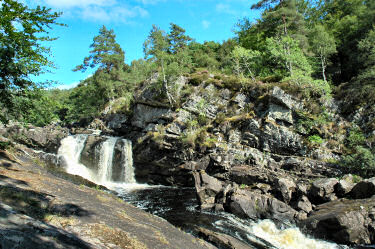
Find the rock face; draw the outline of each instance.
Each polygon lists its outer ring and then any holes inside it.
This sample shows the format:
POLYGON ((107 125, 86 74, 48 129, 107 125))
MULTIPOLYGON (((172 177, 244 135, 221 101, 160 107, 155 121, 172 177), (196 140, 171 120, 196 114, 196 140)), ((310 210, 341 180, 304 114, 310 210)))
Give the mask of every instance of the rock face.
POLYGON ((303 223, 305 228, 314 232, 315 235, 321 238, 333 240, 339 243, 348 244, 371 244, 375 243, 375 198, 371 198, 367 199, 362 199, 352 200, 342 199, 319 205, 303 223))
POLYGON ((35 149, 42 150, 47 152, 56 153, 60 145, 60 141, 64 138, 69 135, 69 130, 56 125, 50 125, 45 127, 23 126, 17 123, 12 123, 7 126, 0 129, 1 135, 14 141, 28 146, 35 149))
POLYGON ((296 218, 297 212, 290 207, 284 203, 271 196, 264 195, 249 191, 245 190, 236 190, 228 195, 226 202, 226 209, 235 214, 241 217, 255 219, 272 219, 280 221, 286 221, 284 220, 292 221, 296 218))

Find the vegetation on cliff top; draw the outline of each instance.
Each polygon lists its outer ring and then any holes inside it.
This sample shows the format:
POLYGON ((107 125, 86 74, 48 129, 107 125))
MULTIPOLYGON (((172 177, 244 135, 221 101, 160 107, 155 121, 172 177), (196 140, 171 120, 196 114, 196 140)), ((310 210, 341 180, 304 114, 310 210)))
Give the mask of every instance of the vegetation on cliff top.
MULTIPOLYGON (((277 85, 291 93, 301 97, 312 106, 319 106, 317 100, 325 100, 334 97, 342 101, 343 114, 350 115, 360 108, 375 105, 375 2, 356 0, 345 1, 299 0, 286 0, 282 1, 262 0, 250 7, 263 10, 262 17, 254 22, 246 18, 241 20, 236 24, 234 37, 220 43, 211 41, 200 43, 187 35, 184 28, 172 23, 168 31, 162 30, 154 24, 144 42, 144 58, 132 61, 130 65, 125 63, 125 52, 117 42, 114 31, 103 26, 93 40, 90 53, 74 70, 83 71, 90 67, 96 69, 94 74, 81 82, 76 88, 68 90, 47 90, 37 86, 29 79, 29 75, 37 75, 53 64, 47 59, 48 49, 41 45, 41 41, 49 41, 54 39, 44 35, 51 24, 58 24, 56 20, 60 14, 45 8, 30 9, 23 4, 14 0, 1 1, 0 13, 0 105, 4 111, 0 114, 3 122, 12 119, 41 126, 56 121, 66 124, 72 124, 85 119, 92 119, 104 113, 119 112, 130 112, 134 97, 146 89, 155 93, 156 100, 173 108, 179 108, 183 99, 189 96, 190 86, 180 89, 177 82, 180 76, 190 77, 189 85, 199 85, 203 83, 209 83, 235 91, 245 92, 255 86, 264 89, 277 85), (116 100, 117 105, 111 104, 116 100)), ((343 159, 342 164, 360 172, 365 168, 374 168, 374 152, 369 131, 365 126, 354 131, 364 136, 363 142, 352 142, 354 128, 347 131, 346 155, 343 159)), ((308 139, 317 145, 323 141, 315 133, 308 139)), ((309 112, 320 113, 322 108, 318 108, 309 112)), ((304 120, 314 122, 318 119, 314 117, 304 120)), ((366 123, 375 125, 374 120, 366 123)))

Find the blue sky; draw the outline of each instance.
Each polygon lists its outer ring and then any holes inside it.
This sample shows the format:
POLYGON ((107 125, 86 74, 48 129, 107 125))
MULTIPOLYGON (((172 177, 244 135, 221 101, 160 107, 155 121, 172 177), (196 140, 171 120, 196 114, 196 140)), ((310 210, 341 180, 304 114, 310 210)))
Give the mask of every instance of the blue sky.
POLYGON ((71 71, 74 67, 82 63, 84 57, 89 54, 89 47, 92 42, 93 37, 97 35, 100 27, 104 24, 107 28, 114 29, 118 42, 126 53, 126 64, 133 60, 143 57, 143 44, 153 24, 167 31, 171 22, 172 22, 186 29, 186 33, 199 42, 214 40, 220 42, 234 36, 232 30, 239 19, 246 17, 253 19, 259 17, 259 12, 250 10, 250 6, 257 0, 137 0, 23 0, 31 7, 37 4, 49 7, 56 11, 62 11, 63 15, 58 19, 69 27, 54 26, 49 35, 60 38, 50 43, 53 59, 58 69, 53 69, 51 73, 47 73, 37 77, 37 81, 54 80, 66 87, 73 86, 93 72, 89 71, 85 73, 71 71))

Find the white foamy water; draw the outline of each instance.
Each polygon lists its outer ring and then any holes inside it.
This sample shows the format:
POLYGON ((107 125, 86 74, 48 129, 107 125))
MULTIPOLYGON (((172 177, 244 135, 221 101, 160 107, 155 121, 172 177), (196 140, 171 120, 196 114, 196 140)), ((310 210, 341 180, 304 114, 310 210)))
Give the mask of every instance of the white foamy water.
POLYGON ((113 161, 114 149, 116 142, 119 139, 115 137, 111 137, 104 141, 101 145, 100 154, 98 166, 98 174, 94 177, 96 178, 96 182, 100 184, 105 185, 112 182, 112 171, 113 161))
POLYGON ((98 156, 99 160, 96 171, 89 168, 80 162, 80 156, 85 146, 88 135, 82 134, 69 136, 61 140, 61 145, 58 151, 58 155, 64 159, 66 163, 66 172, 74 175, 78 175, 93 182, 104 186, 110 189, 120 192, 128 192, 141 189, 149 188, 152 186, 145 184, 138 184, 135 179, 132 154, 132 145, 131 140, 121 139, 123 145, 121 148, 121 159, 120 163, 121 167, 121 182, 113 182, 112 177, 115 149, 116 143, 121 140, 116 137, 108 137, 105 141, 100 144, 99 154, 98 156))
POLYGON ((82 177, 92 181, 94 173, 90 170, 84 165, 79 162, 80 157, 81 153, 84 148, 87 137, 87 135, 79 134, 81 135, 70 136, 66 137, 61 141, 61 145, 58 150, 58 156, 63 157, 66 163, 66 172, 70 174, 82 176, 82 177))
POLYGON ((252 225, 249 229, 250 232, 259 237, 269 242, 278 248, 283 249, 336 249, 340 248, 338 245, 320 240, 310 238, 303 234, 299 229, 295 227, 283 229, 278 229, 276 225, 270 220, 263 220, 252 225))

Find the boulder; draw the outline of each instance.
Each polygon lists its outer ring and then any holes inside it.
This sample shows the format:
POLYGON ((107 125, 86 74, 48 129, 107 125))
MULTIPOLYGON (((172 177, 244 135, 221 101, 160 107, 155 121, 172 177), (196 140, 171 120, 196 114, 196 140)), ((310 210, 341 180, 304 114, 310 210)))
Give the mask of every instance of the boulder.
POLYGON ((193 172, 193 174, 195 181, 195 186, 198 198, 199 204, 200 202, 201 209, 210 209, 214 207, 217 194, 223 189, 224 185, 224 183, 202 171, 200 172, 193 172))
MULTIPOLYGON (((219 248, 226 249, 250 249, 255 247, 250 246, 239 240, 231 236, 218 232, 216 232, 200 227, 197 230, 199 237, 203 238, 207 241, 211 243, 219 248)), ((257 248, 267 248, 267 246, 260 242, 257 243, 257 248)))
POLYGON ((280 195, 282 201, 286 202, 284 203, 288 203, 291 201, 293 193, 296 191, 297 187, 294 181, 290 179, 286 178, 280 178, 276 180, 275 185, 275 192, 279 195, 280 195))
POLYGON ((128 119, 126 114, 108 114, 110 115, 106 115, 105 118, 106 124, 108 128, 117 131, 122 131, 128 119))
POLYGON ((85 140, 85 145, 81 153, 80 158, 80 163, 84 164, 87 167, 95 171, 97 171, 100 157, 101 144, 108 138, 102 136, 88 135, 86 141, 85 140))
POLYGON ((334 192, 336 184, 338 184, 338 180, 335 178, 324 178, 314 181, 312 184, 309 193, 309 195, 313 201, 313 203, 317 203, 318 204, 326 202, 333 200, 338 198, 334 195, 334 192))
POLYGON ((349 174, 347 175, 346 175, 340 180, 336 186, 335 191, 336 195, 341 198, 342 197, 343 197, 351 191, 355 185, 353 177, 353 175, 349 174))
POLYGON ((296 209, 299 210, 303 211, 307 213, 310 213, 312 210, 312 205, 308 198, 305 196, 301 196, 297 202, 296 205, 296 209))
POLYGON ((297 211, 292 208, 286 204, 271 196, 257 193, 248 190, 236 189, 230 193, 228 193, 226 203, 226 210, 238 216, 243 218, 258 219, 273 219, 284 222, 287 220, 293 223, 298 214, 297 211))
POLYGON ((350 196, 355 199, 369 198, 375 195, 375 177, 372 178, 368 179, 367 179, 360 182, 356 184, 353 188, 350 193, 350 196))
POLYGON ((333 240, 338 243, 343 244, 371 244, 375 243, 373 227, 375 220, 375 198, 370 198, 368 199, 361 199, 353 200, 341 199, 323 204, 317 206, 315 210, 311 213, 307 219, 301 223, 306 228, 316 236, 323 239, 333 240))

